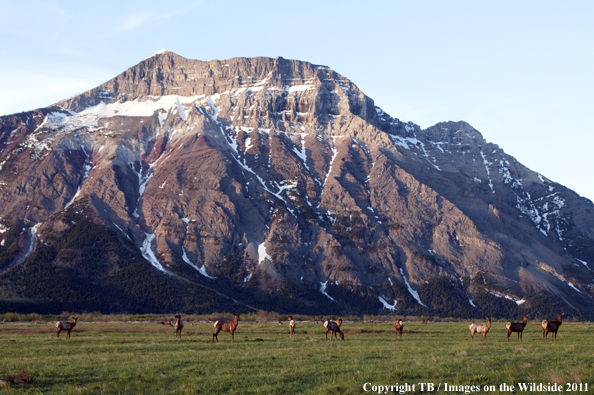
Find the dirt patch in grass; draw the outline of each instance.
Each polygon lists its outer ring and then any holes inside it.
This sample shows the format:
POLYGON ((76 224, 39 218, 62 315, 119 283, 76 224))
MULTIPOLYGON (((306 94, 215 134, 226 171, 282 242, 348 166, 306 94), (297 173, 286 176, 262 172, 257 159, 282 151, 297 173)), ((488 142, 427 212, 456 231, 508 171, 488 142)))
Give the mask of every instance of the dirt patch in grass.
MULTIPOLYGON (((132 324, 102 325, 87 325, 79 323, 71 332, 86 333, 116 332, 135 333, 141 332, 158 333, 175 333, 175 328, 164 327, 159 324, 148 324, 144 325, 132 324)), ((13 334, 30 335, 56 333, 56 330, 53 324, 48 324, 47 326, 29 325, 14 325, 0 326, 0 335, 9 335, 13 334)), ((194 333, 194 331, 184 331, 184 333, 194 333)))
POLYGON ((17 385, 25 383, 31 383, 35 380, 35 376, 31 375, 26 369, 22 369, 19 373, 15 374, 6 374, 6 375, 3 381, 12 385, 17 385))
POLYGON ((0 336, 3 335, 17 334, 24 335, 34 335, 48 333, 55 333, 56 331, 55 327, 41 327, 29 326, 31 327, 23 326, 18 327, 14 326, 2 326, 0 329, 0 336))

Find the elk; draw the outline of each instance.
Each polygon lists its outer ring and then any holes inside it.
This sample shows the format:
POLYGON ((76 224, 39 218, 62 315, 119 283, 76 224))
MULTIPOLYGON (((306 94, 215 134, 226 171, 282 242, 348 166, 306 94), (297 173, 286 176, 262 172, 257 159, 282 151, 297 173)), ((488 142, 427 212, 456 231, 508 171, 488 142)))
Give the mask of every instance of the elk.
POLYGON ((331 341, 333 334, 336 338, 337 337, 336 333, 338 332, 339 333, 342 340, 344 340, 344 335, 342 331, 340 329, 341 324, 343 323, 342 318, 339 318, 337 322, 331 321, 324 321, 325 332, 326 336, 326 341, 327 339, 327 335, 328 331, 331 331, 331 341))
POLYGON ((173 326, 171 320, 169 322, 165 322, 163 321, 160 323, 164 326, 168 326, 171 327, 173 326))
POLYGON ((293 339, 295 335, 295 321, 294 321, 292 316, 289 316, 288 318, 289 322, 290 334, 290 338, 292 338, 293 339))
POLYGON ((562 323, 562 317, 564 313, 561 314, 557 314, 558 318, 558 321, 552 321, 542 320, 543 341, 547 342, 546 341, 546 337, 547 337, 549 332, 553 332, 551 336, 553 340, 553 336, 554 334, 555 344, 556 342, 557 332, 559 328, 562 323))
POLYGON ((73 321, 72 322, 64 321, 60 321, 56 322, 55 326, 57 330, 57 337, 59 340, 59 334, 62 330, 67 331, 67 339, 70 339, 71 332, 72 330, 75 326, 77 322, 78 318, 78 315, 77 317, 73 317, 73 321))
POLYGON ((183 323, 181 319, 181 313, 179 313, 175 315, 176 321, 175 327, 176 331, 176 338, 182 339, 181 338, 181 334, 183 327, 183 323))
POLYGON ((484 334, 483 335, 483 341, 486 342, 486 336, 491 327, 491 323, 492 317, 491 318, 487 317, 488 322, 487 325, 477 325, 473 322, 469 327, 469 328, 471 332, 471 342, 473 342, 473 338, 476 332, 484 334))
POLYGON ((401 340, 403 329, 403 321, 400 319, 399 319, 395 321, 394 326, 397 338, 398 337, 398 335, 401 340))
POLYGON ((225 332, 230 332, 232 337, 232 344, 234 341, 234 333, 238 325, 238 321, 240 314, 234 314, 235 318, 234 321, 223 321, 219 320, 214 323, 215 332, 213 333, 212 342, 214 343, 215 337, 218 344, 218 334, 221 330, 225 332))
POLYGON ((508 343, 511 333, 516 332, 518 333, 518 339, 521 343, 522 341, 522 337, 523 331, 526 325, 528 320, 528 316, 524 316, 523 318, 523 322, 514 323, 510 322, 509 321, 506 325, 507 331, 507 339, 508 343))

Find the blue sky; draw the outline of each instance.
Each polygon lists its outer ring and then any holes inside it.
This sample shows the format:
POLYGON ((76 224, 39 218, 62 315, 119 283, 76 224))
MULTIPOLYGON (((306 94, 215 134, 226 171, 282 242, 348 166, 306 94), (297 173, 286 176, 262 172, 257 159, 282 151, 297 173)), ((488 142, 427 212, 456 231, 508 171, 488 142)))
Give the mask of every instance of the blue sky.
POLYGON ((390 115, 426 127, 441 121, 467 121, 485 136, 528 167, 594 201, 594 127, 588 114, 594 113, 594 1, 508 1, 490 2, 464 1, 305 1, 286 3, 275 1, 180 1, 173 3, 158 1, 106 1, 89 3, 77 1, 0 1, 0 115, 42 107, 94 87, 110 79, 158 50, 167 49, 187 58, 206 60, 248 56, 281 56, 329 66, 352 81, 390 115))

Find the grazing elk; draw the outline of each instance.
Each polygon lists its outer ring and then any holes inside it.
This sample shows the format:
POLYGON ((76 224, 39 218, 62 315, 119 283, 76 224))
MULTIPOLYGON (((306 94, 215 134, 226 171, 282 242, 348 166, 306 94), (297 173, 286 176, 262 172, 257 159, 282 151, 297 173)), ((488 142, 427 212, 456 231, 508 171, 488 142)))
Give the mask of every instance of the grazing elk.
POLYGON ((232 344, 234 341, 234 333, 238 325, 238 321, 240 314, 234 314, 235 318, 234 321, 216 321, 214 324, 215 332, 213 333, 212 342, 215 342, 215 337, 218 344, 218 334, 221 330, 225 332, 230 332, 232 337, 232 344))
POLYGON ((395 321, 394 326, 396 334, 396 337, 398 337, 398 335, 401 340, 403 329, 403 321, 400 319, 399 319, 395 321))
MULTIPOLYGON (((341 324, 342 326, 343 320, 340 316, 339 318, 336 322, 337 326, 340 328, 341 324)), ((335 338, 337 338, 336 332, 338 331, 334 330, 333 333, 335 338)))
POLYGON ((73 321, 72 322, 64 321, 60 321, 56 322, 55 326, 57 330, 57 337, 59 340, 59 334, 62 330, 67 331, 67 339, 70 339, 71 332, 72 330, 75 326, 77 322, 78 318, 78 315, 77 317, 73 317, 73 321))
POLYGON ((473 322, 469 327, 469 328, 471 332, 471 342, 473 342, 473 338, 476 332, 477 333, 482 333, 483 335, 483 341, 486 342, 486 336, 489 331, 491 327, 491 323, 492 317, 491 318, 487 317, 488 322, 487 325, 477 325, 473 322))
POLYGON ((181 338, 181 333, 184 325, 181 319, 181 313, 179 313, 175 315, 176 321, 175 327, 176 331, 176 338, 182 339, 181 338))
POLYGON ((326 336, 326 341, 327 339, 327 334, 330 330, 331 334, 331 341, 333 336, 337 337, 336 333, 338 332, 339 333, 342 340, 344 340, 344 335, 340 328, 340 327, 342 323, 342 318, 339 318, 337 322, 331 321, 324 321, 325 332, 326 336))
POLYGON ((293 339, 295 335, 295 321, 294 321, 292 316, 289 316, 288 319, 289 321, 290 337, 291 338, 293 339))
POLYGON ((508 343, 511 333, 516 332, 518 333, 518 339, 521 343, 522 341, 522 337, 523 331, 526 325, 528 320, 528 316, 524 316, 522 322, 516 323, 509 322, 506 324, 507 332, 507 339, 508 343))
POLYGON ((546 341, 546 337, 547 337, 549 332, 553 333, 552 334, 551 336, 553 340, 553 334, 554 336, 554 340, 556 344, 557 331, 562 323, 562 317, 564 313, 561 314, 557 314, 558 318, 558 321, 552 321, 542 320, 543 341, 547 342, 546 341))

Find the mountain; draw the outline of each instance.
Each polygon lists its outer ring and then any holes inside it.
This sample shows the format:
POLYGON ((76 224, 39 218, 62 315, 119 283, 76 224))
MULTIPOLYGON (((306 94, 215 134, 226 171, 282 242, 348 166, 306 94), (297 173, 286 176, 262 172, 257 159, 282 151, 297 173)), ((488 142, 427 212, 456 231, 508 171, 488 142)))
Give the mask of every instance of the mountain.
POLYGON ((153 55, 100 86, 46 108, 0 117, 0 309, 13 311, 200 312, 260 309, 313 314, 362 314, 390 312, 467 317, 493 316, 548 315, 562 311, 578 317, 594 317, 594 207, 591 201, 519 163, 465 122, 443 122, 426 129, 390 116, 346 78, 327 67, 283 58, 241 58, 207 62, 187 59, 166 50, 153 55))

